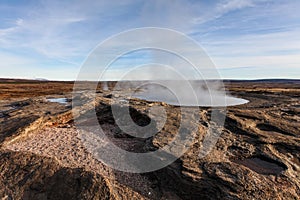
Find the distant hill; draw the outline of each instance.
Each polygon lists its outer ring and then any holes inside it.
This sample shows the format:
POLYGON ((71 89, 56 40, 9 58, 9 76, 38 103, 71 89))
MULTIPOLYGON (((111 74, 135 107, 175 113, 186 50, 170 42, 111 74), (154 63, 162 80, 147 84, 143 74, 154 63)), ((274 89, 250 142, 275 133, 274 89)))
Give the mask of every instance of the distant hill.
MULTIPOLYGON (((291 83, 300 84, 300 79, 266 79, 248 80, 242 80, 233 79, 235 80, 229 79, 224 79, 223 82, 226 83, 238 83, 242 82, 249 83, 291 83)), ((29 83, 48 82, 75 82, 73 81, 57 81, 49 80, 44 78, 28 79, 21 79, 15 78, 17 79, 11 78, 0 78, 0 83, 29 83)), ((106 81, 109 82, 118 82, 116 81, 106 81)), ((216 81, 214 80, 207 80, 210 81, 216 81)), ((145 80, 139 80, 142 81, 147 81, 145 80)), ((122 81, 126 82, 125 80, 122 81)), ((201 80, 199 81, 204 81, 202 80, 201 80)), ((136 81, 138 81, 137 79, 136 81)))
POLYGON ((27 82, 40 82, 38 80, 28 79, 19 79, 5 78, 0 78, 0 82, 3 83, 13 83, 18 82, 22 83, 27 82))
POLYGON ((42 78, 36 78, 33 80, 42 81, 50 81, 48 79, 42 78))
POLYGON ((21 79, 15 78, 17 79, 9 78, 0 78, 0 83, 34 83, 45 82, 43 83, 48 82, 60 82, 64 83, 69 82, 73 82, 71 81, 54 81, 42 78, 32 79, 21 79))
POLYGON ((249 80, 234 80, 226 79, 222 81, 225 82, 232 82, 232 83, 236 82, 240 82, 257 83, 300 83, 300 79, 265 79, 249 80))

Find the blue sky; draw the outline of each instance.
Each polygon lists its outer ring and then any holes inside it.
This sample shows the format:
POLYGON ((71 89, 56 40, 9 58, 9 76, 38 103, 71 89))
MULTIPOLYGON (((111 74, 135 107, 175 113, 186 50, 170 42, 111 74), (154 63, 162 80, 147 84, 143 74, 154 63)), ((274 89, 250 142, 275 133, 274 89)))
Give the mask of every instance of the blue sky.
MULTIPOLYGON (((73 80, 77 77, 80 67, 94 47, 110 36, 129 29, 144 27, 161 27, 168 28, 185 33, 199 43, 210 57, 216 66, 222 78, 245 79, 276 78, 300 78, 300 0, 221 0, 217 1, 177 0, 156 0, 90 1, 72 0, 68 1, 44 0, 0 0, 0 66, 1 72, 0 77, 29 78, 43 78, 59 80, 73 80)), ((138 59, 142 60, 140 64, 150 59, 142 53, 123 58, 123 62, 118 62, 118 66, 123 65, 125 70, 131 64, 137 64, 138 59)))

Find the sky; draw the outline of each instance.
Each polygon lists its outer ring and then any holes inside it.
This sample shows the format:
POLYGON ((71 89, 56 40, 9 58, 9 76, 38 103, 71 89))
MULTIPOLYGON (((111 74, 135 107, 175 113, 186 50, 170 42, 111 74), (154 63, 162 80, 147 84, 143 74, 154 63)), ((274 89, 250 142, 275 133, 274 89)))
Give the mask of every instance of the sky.
MULTIPOLYGON (((70 0, 63 1, 51 0, 0 0, 0 66, 1 72, 0 77, 17 78, 44 78, 54 80, 75 80, 82 66, 92 51, 102 42, 108 38, 121 32, 132 29, 146 27, 157 27, 171 29, 185 34, 194 40, 203 48, 214 64, 220 75, 224 79, 300 78, 300 0, 211 0, 207 1, 195 0, 124 0, 120 1, 114 0, 109 1, 103 0, 94 1, 70 0)), ((112 67, 115 71, 126 71, 135 65, 146 64, 152 60, 148 53, 141 51, 122 57, 112 67)), ((122 41, 117 45, 122 46, 122 41)))

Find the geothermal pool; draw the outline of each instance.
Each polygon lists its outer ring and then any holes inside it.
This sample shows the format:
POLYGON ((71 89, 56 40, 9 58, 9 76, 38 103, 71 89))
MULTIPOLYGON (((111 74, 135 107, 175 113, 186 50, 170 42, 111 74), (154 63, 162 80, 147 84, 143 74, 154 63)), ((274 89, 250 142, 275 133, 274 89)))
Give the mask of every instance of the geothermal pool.
POLYGON ((148 101, 157 102, 164 102, 171 105, 182 106, 189 106, 212 107, 220 107, 233 106, 245 104, 249 102, 248 100, 231 96, 227 94, 228 95, 225 95, 219 92, 214 91, 213 93, 209 93, 208 91, 202 92, 204 91, 193 93, 187 94, 187 92, 184 92, 182 96, 181 92, 179 95, 175 95, 169 91, 167 90, 159 91, 161 90, 151 91, 146 90, 146 91, 139 92, 133 95, 132 97, 148 101))
POLYGON ((67 103, 67 98, 48 98, 47 101, 54 103, 67 104, 68 102, 67 103))
POLYGON ((165 97, 160 98, 152 96, 148 96, 136 95, 133 97, 140 99, 148 101, 157 102, 164 102, 171 105, 180 106, 190 106, 209 107, 220 107, 231 106, 242 105, 247 103, 250 101, 240 98, 239 98, 228 96, 225 97, 225 102, 223 103, 212 103, 204 99, 204 100, 197 101, 200 103, 194 103, 185 101, 179 103, 177 100, 173 99, 169 99, 165 97))

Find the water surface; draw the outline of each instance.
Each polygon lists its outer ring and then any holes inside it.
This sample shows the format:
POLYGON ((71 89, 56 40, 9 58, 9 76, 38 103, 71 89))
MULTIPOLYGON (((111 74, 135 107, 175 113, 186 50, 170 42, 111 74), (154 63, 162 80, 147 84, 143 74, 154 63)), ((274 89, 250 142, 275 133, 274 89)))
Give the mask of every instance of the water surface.
POLYGON ((67 98, 48 98, 47 101, 54 103, 67 104, 68 103, 67 98))
POLYGON ((171 105, 182 106, 190 106, 211 107, 218 107, 233 106, 245 104, 249 102, 248 100, 240 98, 234 97, 228 95, 224 96, 217 93, 211 95, 207 93, 202 93, 197 95, 197 97, 188 97, 190 96, 181 97, 181 100, 177 100, 179 99, 174 95, 165 91, 164 94, 160 94, 145 92, 141 92, 132 96, 136 98, 154 102, 164 102, 171 105))

